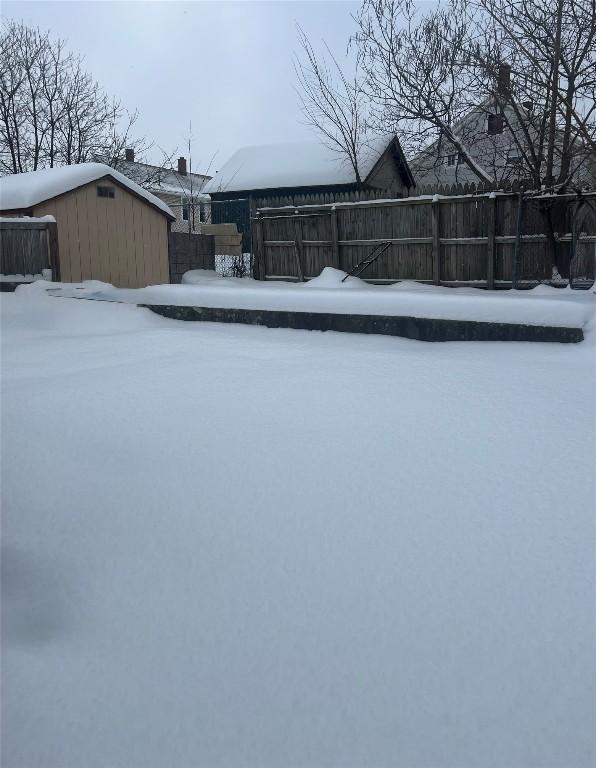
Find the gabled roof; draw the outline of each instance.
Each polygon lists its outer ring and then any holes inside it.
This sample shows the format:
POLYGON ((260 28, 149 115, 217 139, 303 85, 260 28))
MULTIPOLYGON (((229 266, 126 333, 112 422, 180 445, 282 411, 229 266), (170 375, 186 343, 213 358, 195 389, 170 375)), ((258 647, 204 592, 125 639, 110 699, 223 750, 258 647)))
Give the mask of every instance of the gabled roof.
MULTIPOLYGON (((212 194, 219 192, 232 192, 262 189, 346 185, 356 184, 355 173, 348 159, 322 142, 304 142, 244 147, 237 151, 205 186, 203 191, 212 194)), ((412 186, 413 180, 397 138, 393 136, 384 136, 368 140, 361 151, 359 162, 361 178, 366 181, 385 152, 390 150, 398 152, 400 171, 406 184, 412 186)))
POLYGON ((175 194, 185 198, 208 199, 203 192, 203 188, 211 176, 206 174, 190 172, 185 175, 179 173, 175 170, 136 161, 130 161, 122 160, 118 165, 119 170, 132 180, 155 193, 175 194))
POLYGON ((169 207, 160 199, 143 188, 121 173, 102 163, 84 163, 75 165, 63 166, 7 176, 0 179, 0 210, 14 210, 27 209, 102 178, 109 177, 116 183, 127 189, 136 196, 143 199, 170 219, 175 221, 175 217, 169 207))

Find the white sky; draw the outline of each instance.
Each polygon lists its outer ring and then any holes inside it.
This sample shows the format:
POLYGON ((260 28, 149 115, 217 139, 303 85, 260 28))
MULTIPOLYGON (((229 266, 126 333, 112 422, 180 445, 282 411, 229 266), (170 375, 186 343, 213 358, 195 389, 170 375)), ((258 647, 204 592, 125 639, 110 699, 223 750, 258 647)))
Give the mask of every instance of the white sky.
MULTIPOLYGON (((358 10, 359 2, 279 2, 2 2, 2 15, 44 28, 68 40, 69 49, 84 56, 87 68, 111 96, 119 97, 127 108, 139 110, 138 132, 170 152, 187 155, 189 124, 192 120, 193 171, 205 170, 212 156, 217 153, 210 172, 217 170, 236 149, 244 145, 314 138, 313 130, 305 125, 297 102, 292 56, 298 49, 295 22, 300 23, 315 45, 324 39, 340 58, 355 27, 350 15, 358 10)), ((158 160, 160 152, 153 152, 151 159, 158 160)))

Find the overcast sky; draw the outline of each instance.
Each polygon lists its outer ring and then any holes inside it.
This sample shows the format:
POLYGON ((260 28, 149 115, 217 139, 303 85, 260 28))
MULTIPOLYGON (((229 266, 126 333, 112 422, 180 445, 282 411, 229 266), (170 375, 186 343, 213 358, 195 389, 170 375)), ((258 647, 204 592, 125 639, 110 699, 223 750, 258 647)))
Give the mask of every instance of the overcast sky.
MULTIPOLYGON (((324 38, 334 52, 342 56, 354 27, 351 17, 360 3, 337 0, 330 2, 246 2, 2 2, 2 15, 37 25, 67 39, 70 49, 84 55, 87 68, 109 93, 119 98, 128 109, 139 108, 138 132, 170 152, 187 155, 189 124, 192 120, 193 171, 205 170, 212 156, 217 153, 210 172, 217 170, 236 149, 245 145, 315 138, 312 129, 304 125, 293 86, 295 81, 291 55, 297 51, 296 22, 301 25, 315 44, 324 38)), ((153 152, 153 160, 159 159, 159 152, 153 152)))

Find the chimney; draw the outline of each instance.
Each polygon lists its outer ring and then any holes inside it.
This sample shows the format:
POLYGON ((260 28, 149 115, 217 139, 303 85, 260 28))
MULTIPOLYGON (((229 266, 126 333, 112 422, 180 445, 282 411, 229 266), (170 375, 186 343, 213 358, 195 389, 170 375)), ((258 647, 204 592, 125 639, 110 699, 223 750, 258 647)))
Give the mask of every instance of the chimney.
POLYGON ((178 172, 180 175, 187 176, 186 158, 184 157, 180 157, 177 162, 178 164, 178 172))
POLYGON ((508 64, 501 63, 498 68, 497 87, 497 94, 502 97, 507 97, 510 95, 511 79, 511 66, 508 64))
POLYGON ((130 148, 126 148, 125 151, 125 160, 128 162, 134 162, 135 158, 135 156, 134 149, 130 148))

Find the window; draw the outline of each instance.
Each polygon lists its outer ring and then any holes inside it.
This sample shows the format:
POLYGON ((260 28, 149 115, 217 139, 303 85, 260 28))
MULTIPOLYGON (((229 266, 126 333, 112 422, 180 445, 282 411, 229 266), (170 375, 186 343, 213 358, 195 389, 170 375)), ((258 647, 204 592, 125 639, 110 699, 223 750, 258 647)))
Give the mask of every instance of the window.
POLYGON ((497 135, 503 133, 504 123, 504 118, 502 114, 488 114, 487 119, 487 135, 497 135))
POLYGON ((457 158, 457 154, 451 154, 447 156, 447 165, 450 166, 455 166, 456 164, 457 158))
POLYGON ((507 151, 506 160, 506 165, 511 166, 515 166, 519 165, 522 160, 522 158, 517 148, 512 148, 507 151))
POLYGON ((183 204, 182 207, 182 218, 185 222, 189 220, 189 205, 187 204, 183 204))
POLYGON ((110 186, 97 186, 97 197, 108 198, 113 199, 115 196, 115 192, 114 187, 110 186))

